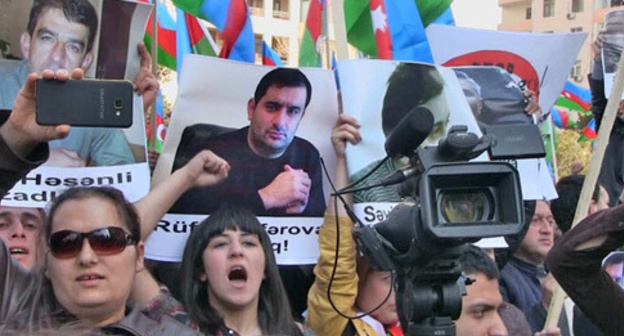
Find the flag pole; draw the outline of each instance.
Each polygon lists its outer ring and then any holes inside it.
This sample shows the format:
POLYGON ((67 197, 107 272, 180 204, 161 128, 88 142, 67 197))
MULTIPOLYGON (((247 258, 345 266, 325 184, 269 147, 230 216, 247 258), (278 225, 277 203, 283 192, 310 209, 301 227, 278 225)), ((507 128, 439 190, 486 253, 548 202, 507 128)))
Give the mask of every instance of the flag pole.
MULTIPOLYGON (((597 139, 591 157, 587 175, 586 175, 577 205, 572 225, 573 227, 586 216, 589 208, 590 201, 596 185, 606 149, 615 119, 624 88, 624 57, 623 52, 618 63, 617 71, 607 105, 597 135, 597 139)), ((565 294, 559 285, 557 285, 549 306, 547 318, 545 324, 545 328, 553 328, 557 326, 565 298, 565 294)))
MULTIPOLYGON (((157 10, 158 6, 156 2, 161 0, 155 0, 154 5, 152 9, 152 41, 151 45, 152 65, 152 72, 158 81, 158 66, 157 68, 158 60, 158 40, 157 17, 157 10)), ((151 107, 151 118, 150 123, 151 127, 151 132, 150 145, 149 150, 154 152, 156 147, 157 133, 156 101, 155 100, 151 107)))
POLYGON ((344 60, 348 59, 348 48, 346 26, 345 20, 344 5, 344 0, 331 0, 332 4, 333 13, 334 33, 335 37, 338 60, 344 60))
POLYGON ((328 3, 329 0, 321 0, 323 1, 322 12, 323 13, 322 18, 324 24, 323 25, 325 39, 326 51, 326 61, 327 69, 331 69, 332 67, 330 55, 330 49, 329 26, 328 3))

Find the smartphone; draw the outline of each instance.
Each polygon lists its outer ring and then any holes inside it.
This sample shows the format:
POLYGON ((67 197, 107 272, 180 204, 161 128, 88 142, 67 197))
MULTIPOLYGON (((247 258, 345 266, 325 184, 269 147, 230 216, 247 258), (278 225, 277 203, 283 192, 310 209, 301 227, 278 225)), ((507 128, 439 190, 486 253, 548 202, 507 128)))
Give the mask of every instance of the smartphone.
POLYGON ((132 83, 126 80, 105 80, 93 79, 69 80, 62 82, 56 80, 38 79, 36 87, 36 122, 41 125, 54 125, 67 124, 72 126, 95 127, 108 127, 127 128, 131 126, 133 121, 133 90, 132 83))

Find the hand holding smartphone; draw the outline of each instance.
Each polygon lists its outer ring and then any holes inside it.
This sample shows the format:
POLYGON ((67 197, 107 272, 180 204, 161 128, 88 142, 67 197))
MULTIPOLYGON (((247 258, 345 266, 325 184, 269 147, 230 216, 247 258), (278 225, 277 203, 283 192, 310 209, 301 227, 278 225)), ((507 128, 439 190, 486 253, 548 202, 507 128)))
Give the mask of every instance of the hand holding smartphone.
POLYGON ((131 126, 133 121, 133 91, 132 82, 125 80, 105 80, 93 79, 71 80, 63 82, 50 79, 38 79, 36 89, 36 122, 41 125, 56 125, 67 124, 72 126, 95 127, 108 127, 127 128, 131 126))

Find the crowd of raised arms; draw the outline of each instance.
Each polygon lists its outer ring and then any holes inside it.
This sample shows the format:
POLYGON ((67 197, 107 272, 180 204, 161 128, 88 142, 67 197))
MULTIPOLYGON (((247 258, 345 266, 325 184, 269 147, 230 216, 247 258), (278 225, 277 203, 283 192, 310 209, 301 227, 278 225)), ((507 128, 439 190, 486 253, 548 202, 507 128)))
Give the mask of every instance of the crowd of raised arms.
MULTIPOLYGON (((0 335, 9 335, 267 335, 405 335, 400 321, 393 273, 381 270, 370 257, 358 253, 352 233, 356 225, 343 207, 336 208, 332 198, 322 193, 318 150, 294 134, 311 100, 312 88, 306 76, 298 69, 278 68, 265 74, 248 104, 249 127, 220 135, 210 144, 196 144, 185 149, 172 174, 136 203, 129 203, 121 191, 110 187, 75 187, 67 189, 44 209, 0 206, 0 335), (318 238, 320 255, 314 268, 278 266, 269 236, 255 216, 324 216, 318 238), (180 264, 173 269, 168 281, 144 260, 145 241, 172 206, 182 213, 196 213, 196 207, 210 207, 210 215, 190 233, 180 264), (238 162, 242 154, 254 156, 263 165, 248 168, 238 162), (300 283, 286 274, 307 274, 300 283), (239 193, 242 183, 252 191, 249 195, 239 193)), ((507 238, 508 249, 491 249, 469 245, 458 261, 465 275, 475 281, 467 286, 455 332, 460 336, 511 335, 620 335, 624 327, 624 293, 621 288, 624 259, 616 255, 602 260, 624 242, 624 207, 609 208, 610 186, 596 185, 586 219, 571 230, 571 223, 585 177, 574 175, 558 180, 558 200, 523 201, 526 220, 522 232, 507 238), (555 285, 555 277, 576 306, 562 313, 557 328, 543 328, 555 285)), ((119 144, 118 130, 92 131, 79 127, 38 125, 35 119, 37 78, 59 81, 81 80, 93 61, 92 48, 98 19, 87 0, 35 0, 21 42, 24 61, 8 63, 0 59, 0 108, 9 114, 0 126, 0 192, 3 196, 28 172, 43 164, 68 167, 134 163, 127 143, 119 144), (80 149, 87 140, 101 145, 84 152, 80 149), (107 155, 110 148, 121 149, 121 155, 107 155)), ((435 74, 405 63, 390 76, 383 111, 383 128, 386 135, 412 109, 442 92, 435 74), (403 89, 425 79, 433 84, 421 93, 403 89)), ((352 180, 347 173, 346 146, 362 142, 358 120, 338 110, 331 136, 337 166, 332 179, 336 188, 346 187, 352 180)), ((142 43, 137 46, 141 68, 133 83, 146 108, 154 103, 160 85, 150 70, 151 57, 142 43)), ((384 189, 352 196, 361 201, 401 200, 395 189, 384 189)), ((534 93, 527 89, 527 114, 540 113, 534 93)), ((593 92, 593 109, 605 109, 604 92, 593 92)), ((404 202, 389 215, 390 220, 413 205, 404 202)), ((398 158, 385 167, 391 171, 403 160, 398 158)), ((598 56, 602 39, 595 41, 598 56)), ((344 198, 351 205, 351 195, 344 198)))

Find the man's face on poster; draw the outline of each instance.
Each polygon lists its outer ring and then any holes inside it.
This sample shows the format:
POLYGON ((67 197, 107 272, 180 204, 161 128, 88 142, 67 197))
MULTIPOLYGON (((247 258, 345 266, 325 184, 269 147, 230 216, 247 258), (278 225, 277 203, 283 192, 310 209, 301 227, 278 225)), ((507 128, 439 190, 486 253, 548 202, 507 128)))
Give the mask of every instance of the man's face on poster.
POLYGON ((250 122, 250 130, 248 136, 248 143, 255 153, 261 156, 269 158, 279 157, 287 148, 293 139, 299 124, 305 112, 306 94, 306 87, 284 87, 270 86, 264 96, 257 103, 252 97, 248 104, 248 119, 250 122))
POLYGON ((475 118, 479 116, 483 107, 483 103, 478 89, 472 81, 463 78, 459 78, 459 81, 464 94, 468 102, 472 112, 475 118))
POLYGON ((87 47, 89 35, 89 28, 84 25, 69 21, 65 16, 62 10, 57 8, 48 8, 43 11, 39 17, 33 32, 32 36, 26 32, 22 34, 21 41, 22 53, 29 62, 30 70, 39 73, 46 69, 56 70, 61 69, 71 70, 75 68, 81 68, 86 71, 91 65, 93 58, 91 52, 87 52, 87 47))

